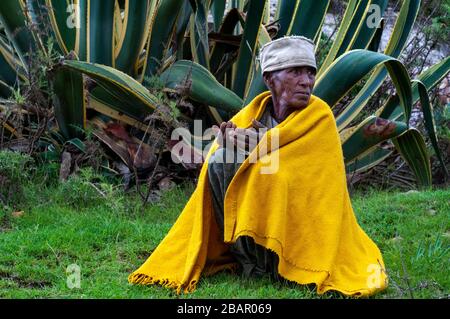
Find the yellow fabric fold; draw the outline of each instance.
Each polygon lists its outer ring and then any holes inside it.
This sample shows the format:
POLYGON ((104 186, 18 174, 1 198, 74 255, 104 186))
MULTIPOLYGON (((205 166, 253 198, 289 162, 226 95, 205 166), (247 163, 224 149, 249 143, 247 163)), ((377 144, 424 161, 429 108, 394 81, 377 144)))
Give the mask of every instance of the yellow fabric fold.
MULTIPOLYGON (((255 162, 251 155, 242 163, 227 189, 224 206, 224 238, 220 237, 214 218, 211 196, 208 184, 207 167, 210 156, 217 148, 217 143, 213 144, 207 156, 200 173, 197 186, 179 217, 167 235, 143 265, 129 276, 129 283, 157 284, 176 289, 178 293, 194 291, 201 275, 211 274, 224 269, 233 269, 235 265, 228 249, 228 244, 233 243, 241 236, 250 236, 259 244, 275 252, 279 257, 278 273, 288 280, 302 284, 316 284, 319 295, 333 289, 349 296, 367 296, 386 288, 387 282, 382 256, 377 246, 359 226, 354 214, 347 188, 343 155, 338 132, 333 115, 328 105, 318 97, 312 96, 307 108, 291 113, 284 121, 266 133, 258 146, 267 144, 272 151, 255 162), (278 144, 274 143, 278 136, 278 144)), ((269 92, 263 92, 231 119, 238 127, 245 128, 250 127, 252 118, 259 119, 271 97, 269 92)), ((259 151, 255 148, 253 156, 259 151)))

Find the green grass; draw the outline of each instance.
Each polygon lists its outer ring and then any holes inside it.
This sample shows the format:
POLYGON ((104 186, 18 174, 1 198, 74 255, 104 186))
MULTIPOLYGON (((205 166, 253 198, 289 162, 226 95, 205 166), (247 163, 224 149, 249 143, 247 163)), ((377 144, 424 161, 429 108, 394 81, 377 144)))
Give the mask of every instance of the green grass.
MULTIPOLYGON (((171 290, 155 286, 133 286, 128 284, 127 276, 145 261, 151 252, 163 238, 181 211, 193 190, 192 184, 176 188, 163 194, 160 200, 144 207, 139 197, 135 194, 124 195, 122 191, 100 181, 96 185, 103 192, 103 196, 86 180, 92 180, 89 171, 86 176, 72 179, 65 184, 24 182, 23 197, 20 201, 4 207, 0 212, 0 298, 331 298, 342 298, 336 293, 318 296, 313 288, 293 285, 274 284, 265 279, 245 280, 236 275, 224 272, 201 280, 196 291, 192 294, 178 296, 171 290), (79 265, 81 272, 81 288, 68 289, 66 268, 72 264, 79 265), (23 215, 14 218, 11 211, 23 211, 23 215)), ((399 193, 376 191, 352 196, 353 206, 361 226, 381 249, 390 278, 389 288, 374 298, 411 298, 439 298, 448 296, 450 284, 449 267, 450 205, 450 189, 408 193, 399 193)))

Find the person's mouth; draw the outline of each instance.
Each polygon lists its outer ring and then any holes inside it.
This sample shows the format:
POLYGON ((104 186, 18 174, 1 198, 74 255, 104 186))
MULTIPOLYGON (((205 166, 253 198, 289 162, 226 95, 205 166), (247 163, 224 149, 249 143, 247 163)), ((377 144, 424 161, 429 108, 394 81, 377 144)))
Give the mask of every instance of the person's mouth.
POLYGON ((311 95, 309 93, 305 92, 296 92, 293 94, 302 96, 306 98, 307 98, 311 95))

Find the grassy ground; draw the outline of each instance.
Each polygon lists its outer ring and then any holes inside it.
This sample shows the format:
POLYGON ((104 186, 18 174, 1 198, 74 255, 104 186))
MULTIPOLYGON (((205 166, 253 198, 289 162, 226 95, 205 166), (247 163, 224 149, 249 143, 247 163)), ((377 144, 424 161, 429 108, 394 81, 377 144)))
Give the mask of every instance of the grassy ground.
MULTIPOLYGON (((179 187, 165 193, 159 201, 144 208, 140 199, 135 195, 126 195, 106 183, 96 183, 97 190, 86 180, 92 180, 92 175, 73 179, 64 184, 47 183, 37 184, 25 183, 23 191, 15 205, 5 206, 0 212, 0 297, 5 298, 174 298, 178 297, 170 290, 158 287, 132 286, 127 283, 127 275, 142 264, 171 227, 193 190, 192 186, 179 187), (72 273, 66 273, 67 267, 73 263, 80 267, 81 288, 68 289, 67 280, 72 273)), ((399 193, 377 191, 352 195, 352 202, 360 224, 382 251, 390 278, 390 287, 384 292, 374 298, 435 298, 448 297, 450 285, 449 267, 450 205, 450 189, 421 192, 399 193)), ((313 288, 273 284, 268 280, 245 280, 228 273, 222 273, 202 279, 194 293, 180 298, 318 298, 313 288)), ((328 294, 321 298, 342 297, 337 294, 328 294)))

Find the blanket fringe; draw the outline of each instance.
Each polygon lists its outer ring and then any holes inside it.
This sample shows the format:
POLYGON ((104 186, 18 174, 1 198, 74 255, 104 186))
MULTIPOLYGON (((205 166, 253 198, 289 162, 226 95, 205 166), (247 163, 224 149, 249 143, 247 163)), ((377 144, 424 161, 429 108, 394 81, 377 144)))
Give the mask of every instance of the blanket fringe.
POLYGON ((151 285, 159 285, 165 288, 174 289, 179 296, 182 292, 187 293, 192 293, 196 288, 197 284, 197 280, 191 280, 188 285, 184 285, 179 282, 174 281, 167 279, 157 279, 153 277, 140 273, 133 273, 128 277, 128 281, 130 284, 151 285))

